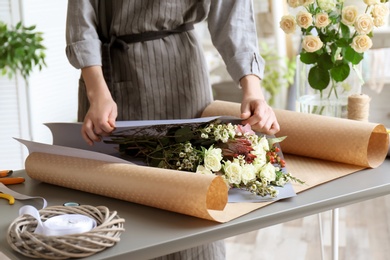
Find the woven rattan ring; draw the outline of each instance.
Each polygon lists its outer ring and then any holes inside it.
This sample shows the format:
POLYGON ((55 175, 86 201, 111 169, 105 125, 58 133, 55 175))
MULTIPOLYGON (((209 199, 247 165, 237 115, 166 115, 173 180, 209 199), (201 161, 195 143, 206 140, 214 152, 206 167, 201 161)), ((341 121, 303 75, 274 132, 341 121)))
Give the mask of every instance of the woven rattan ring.
POLYGON ((18 216, 9 226, 7 240, 8 244, 16 251, 26 256, 34 258, 53 259, 62 259, 86 257, 94 254, 114 245, 119 242, 121 233, 124 231, 124 219, 119 217, 116 212, 110 212, 108 208, 104 206, 95 207, 86 205, 80 206, 52 206, 39 210, 42 221, 55 216, 66 214, 81 214, 95 219, 97 226, 91 230, 84 233, 60 236, 47 236, 33 233, 37 225, 37 220, 29 215, 18 216))

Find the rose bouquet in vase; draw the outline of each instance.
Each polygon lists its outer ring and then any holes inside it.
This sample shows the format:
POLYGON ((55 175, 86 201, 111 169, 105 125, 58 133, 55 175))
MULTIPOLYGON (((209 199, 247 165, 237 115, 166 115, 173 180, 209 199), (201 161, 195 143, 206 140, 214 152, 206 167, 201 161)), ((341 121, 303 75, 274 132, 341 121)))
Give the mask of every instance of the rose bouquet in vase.
POLYGON ((297 88, 297 99, 299 106, 299 111, 339 117, 345 117, 348 99, 348 95, 361 93, 361 87, 364 82, 361 75, 361 63, 364 57, 364 53, 372 47, 373 29, 384 25, 389 15, 388 0, 365 0, 353 1, 349 4, 343 0, 287 0, 288 5, 297 11, 295 15, 290 14, 283 16, 280 22, 281 29, 287 34, 295 33, 298 27, 302 34, 300 52, 298 56, 296 80, 297 88), (357 4, 364 5, 364 11, 359 11, 357 4))

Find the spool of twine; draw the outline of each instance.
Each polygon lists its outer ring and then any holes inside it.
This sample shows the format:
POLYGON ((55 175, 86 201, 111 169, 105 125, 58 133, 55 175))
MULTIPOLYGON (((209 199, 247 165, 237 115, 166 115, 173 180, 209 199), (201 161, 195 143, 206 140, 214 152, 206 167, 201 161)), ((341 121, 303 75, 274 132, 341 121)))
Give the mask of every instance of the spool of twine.
POLYGON ((370 97, 364 94, 355 94, 348 97, 348 119, 367 122, 368 121, 369 113, 369 109, 370 97))

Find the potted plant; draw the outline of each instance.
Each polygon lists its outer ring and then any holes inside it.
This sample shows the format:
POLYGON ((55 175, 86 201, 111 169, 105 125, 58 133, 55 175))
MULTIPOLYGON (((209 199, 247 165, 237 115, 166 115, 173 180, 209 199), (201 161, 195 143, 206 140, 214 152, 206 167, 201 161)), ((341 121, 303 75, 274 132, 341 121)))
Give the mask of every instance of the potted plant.
POLYGON ((45 58, 45 54, 44 52, 45 48, 42 44, 43 40, 42 33, 34 31, 37 26, 24 27, 20 21, 14 29, 8 28, 7 24, 0 22, 0 65, 1 75, 7 75, 10 79, 17 73, 19 73, 27 83, 27 78, 35 67, 38 67, 40 71, 44 65, 46 67, 45 58))

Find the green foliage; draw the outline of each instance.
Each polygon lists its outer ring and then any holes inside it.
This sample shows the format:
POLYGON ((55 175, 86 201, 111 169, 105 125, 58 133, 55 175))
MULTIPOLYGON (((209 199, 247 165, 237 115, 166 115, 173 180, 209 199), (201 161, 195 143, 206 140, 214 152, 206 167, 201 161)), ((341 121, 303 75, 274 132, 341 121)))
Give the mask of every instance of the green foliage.
POLYGON ((14 29, 8 28, 7 24, 0 22, 0 69, 2 75, 8 75, 9 78, 12 78, 16 72, 20 72, 23 78, 25 79, 29 76, 35 66, 41 70, 43 66, 46 66, 45 59, 45 55, 44 51, 46 48, 42 45, 43 39, 41 32, 35 32, 36 26, 24 27, 20 21, 14 29))
POLYGON ((261 51, 261 55, 265 61, 264 77, 261 82, 263 89, 270 94, 270 98, 267 102, 272 106, 274 104, 276 95, 279 93, 282 88, 286 88, 293 84, 294 80, 296 65, 295 60, 281 57, 277 54, 275 49, 270 48, 266 43, 261 43, 260 46, 261 51), (283 60, 285 62, 285 66, 280 66, 280 60, 283 60))

